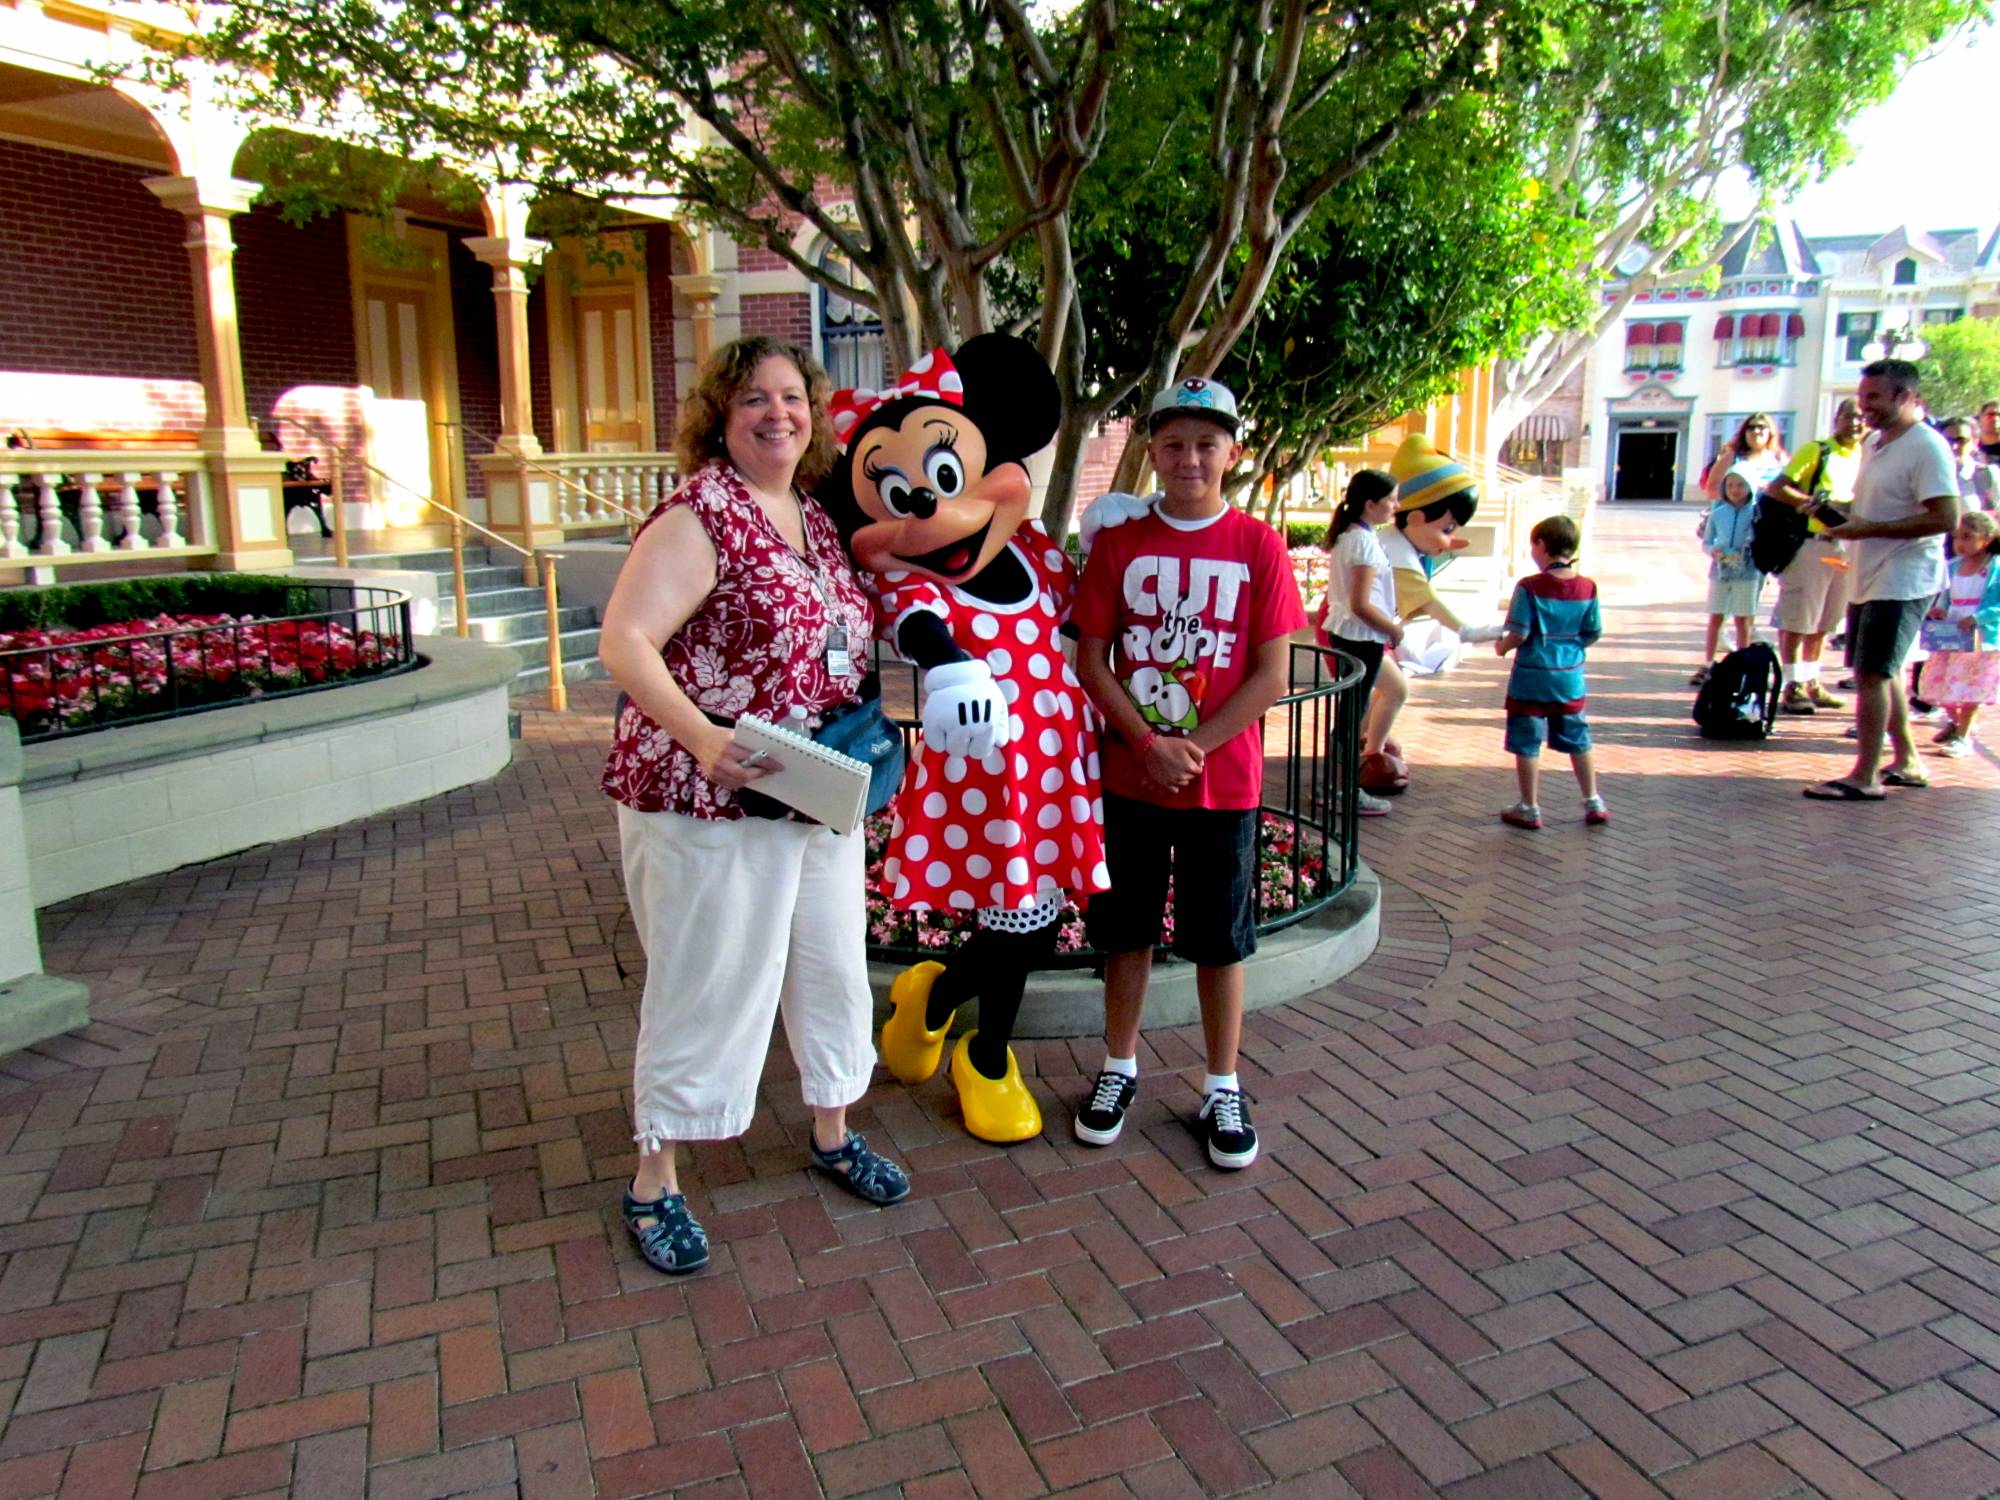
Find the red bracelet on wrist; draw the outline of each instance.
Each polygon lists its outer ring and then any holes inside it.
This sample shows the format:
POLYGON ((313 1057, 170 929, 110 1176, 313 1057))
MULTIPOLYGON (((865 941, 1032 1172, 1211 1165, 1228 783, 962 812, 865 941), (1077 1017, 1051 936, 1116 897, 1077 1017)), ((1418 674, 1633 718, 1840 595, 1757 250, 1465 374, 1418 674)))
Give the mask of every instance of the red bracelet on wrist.
POLYGON ((1160 737, 1156 730, 1149 729, 1141 741, 1137 745, 1135 753, 1143 758, 1153 743, 1160 737))

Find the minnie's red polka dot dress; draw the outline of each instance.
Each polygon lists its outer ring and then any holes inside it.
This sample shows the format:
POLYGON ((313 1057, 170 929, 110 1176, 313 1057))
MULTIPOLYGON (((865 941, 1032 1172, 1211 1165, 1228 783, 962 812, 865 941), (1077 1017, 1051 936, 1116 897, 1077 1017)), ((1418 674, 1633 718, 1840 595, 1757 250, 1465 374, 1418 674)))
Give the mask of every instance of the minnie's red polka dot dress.
POLYGON ((920 748, 898 796, 883 878, 892 904, 906 910, 1019 911, 1043 906, 1061 890, 1080 897, 1110 888, 1102 843, 1102 813, 1095 715, 1061 649, 1058 628, 1067 616, 1077 580, 1074 566, 1037 521, 1019 527, 1008 543, 1037 585, 1026 603, 1015 609, 986 603, 925 575, 892 572, 876 577, 888 633, 913 609, 940 614, 960 649, 988 664, 1010 708, 1010 742, 979 761, 920 748))

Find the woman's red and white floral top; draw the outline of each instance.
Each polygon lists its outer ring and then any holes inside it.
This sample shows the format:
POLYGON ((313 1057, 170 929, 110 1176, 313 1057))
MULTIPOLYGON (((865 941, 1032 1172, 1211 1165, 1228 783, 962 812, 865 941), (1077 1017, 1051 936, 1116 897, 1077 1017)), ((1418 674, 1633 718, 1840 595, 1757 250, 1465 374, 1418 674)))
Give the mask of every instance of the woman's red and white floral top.
MULTIPOLYGON (((672 507, 689 506, 703 527, 717 554, 714 588, 663 649, 664 662, 677 684, 706 712, 731 718, 751 714, 810 733, 830 710, 857 700, 874 630, 874 605, 859 583, 833 523, 813 500, 800 496, 808 553, 804 558, 783 538, 730 465, 715 463, 700 469, 648 516, 647 526, 672 507), (846 630, 852 673, 836 677, 828 672, 827 648, 831 625, 846 630)), ((745 816, 734 793, 709 781, 691 752, 676 743, 634 703, 627 702, 616 723, 602 782, 604 793, 640 812, 667 811, 700 818, 728 820, 745 816)))

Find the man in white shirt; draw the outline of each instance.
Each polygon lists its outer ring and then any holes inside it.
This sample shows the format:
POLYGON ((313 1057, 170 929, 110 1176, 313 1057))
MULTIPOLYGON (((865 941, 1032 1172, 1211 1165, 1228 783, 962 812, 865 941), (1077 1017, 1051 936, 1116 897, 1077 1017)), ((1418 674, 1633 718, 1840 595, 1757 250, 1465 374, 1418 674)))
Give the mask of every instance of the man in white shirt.
POLYGON ((1910 731, 1902 670, 1926 609, 1945 582, 1944 550, 1939 538, 1955 527, 1959 505, 1956 463, 1943 437, 1921 421, 1917 368, 1905 360, 1883 359, 1864 367, 1857 394, 1863 418, 1876 435, 1866 443, 1850 515, 1837 533, 1848 546, 1856 608, 1850 641, 1856 678, 1857 756, 1848 775, 1807 788, 1805 796, 1826 801, 1880 801, 1886 786, 1927 786, 1910 731), (1886 770, 1881 765, 1885 727, 1895 756, 1886 770))

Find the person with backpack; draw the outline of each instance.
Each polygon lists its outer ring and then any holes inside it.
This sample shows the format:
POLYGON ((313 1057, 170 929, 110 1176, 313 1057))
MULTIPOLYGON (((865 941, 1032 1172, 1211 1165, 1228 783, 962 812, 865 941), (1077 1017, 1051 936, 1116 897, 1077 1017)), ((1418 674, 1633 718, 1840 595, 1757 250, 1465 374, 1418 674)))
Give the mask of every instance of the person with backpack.
POLYGON ((1539 571, 1516 584, 1496 654, 1517 652, 1508 683, 1505 746, 1515 759, 1521 801, 1499 815, 1510 826, 1533 830, 1544 827, 1538 803, 1539 759, 1544 739, 1555 750, 1569 754, 1583 799, 1584 822, 1595 827, 1611 821, 1607 806, 1599 792, 1586 713, 1584 666, 1587 648, 1602 636, 1602 624, 1595 582, 1577 573, 1575 563, 1581 537, 1576 522, 1561 514, 1540 520, 1530 532, 1531 554, 1539 571))
POLYGON ((1703 534, 1703 543, 1711 558, 1708 610, 1703 663, 1690 680, 1697 687, 1705 683, 1712 672, 1724 617, 1734 620, 1736 645, 1739 652, 1750 643, 1764 576, 1751 559, 1755 516, 1753 479, 1739 467, 1725 475, 1722 497, 1710 507, 1703 534))
POLYGON ((1847 706, 1821 683, 1821 661, 1828 634, 1840 627, 1851 593, 1849 562, 1840 538, 1833 534, 1819 508, 1828 502, 1851 503, 1861 460, 1862 417, 1857 402, 1850 397, 1838 404, 1829 436, 1806 444, 1764 489, 1760 498, 1752 557, 1762 571, 1778 577, 1777 619, 1784 688, 1781 711, 1794 716, 1847 706))

